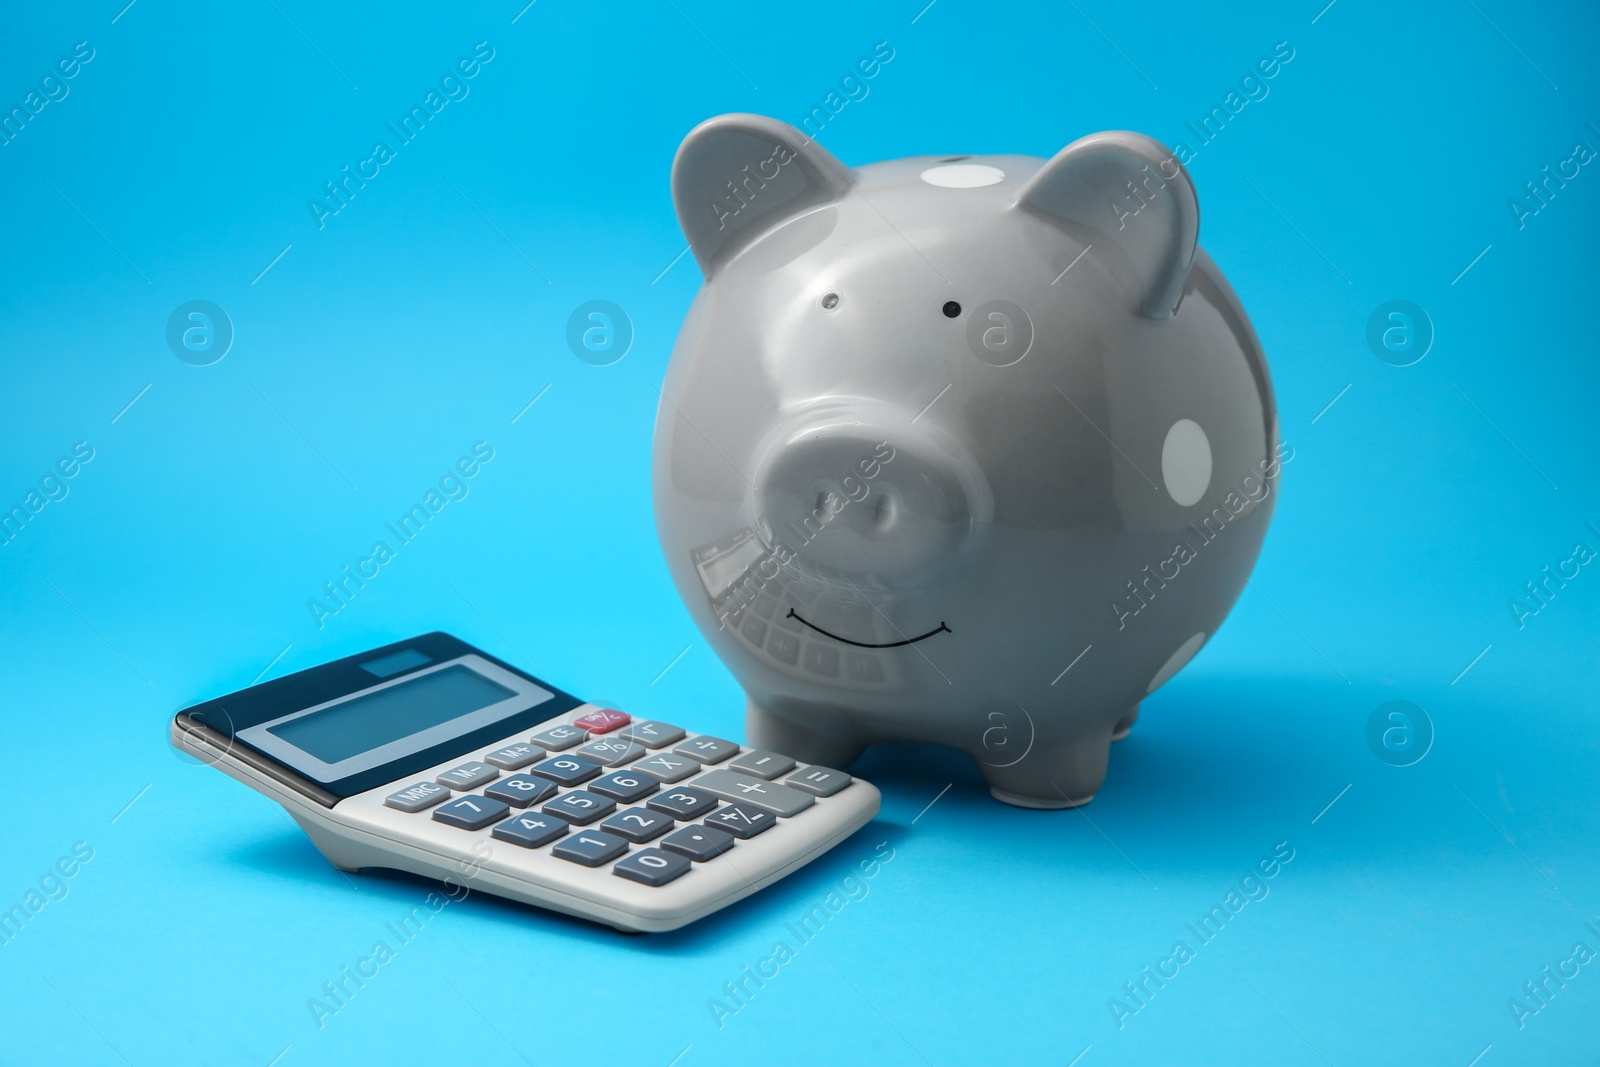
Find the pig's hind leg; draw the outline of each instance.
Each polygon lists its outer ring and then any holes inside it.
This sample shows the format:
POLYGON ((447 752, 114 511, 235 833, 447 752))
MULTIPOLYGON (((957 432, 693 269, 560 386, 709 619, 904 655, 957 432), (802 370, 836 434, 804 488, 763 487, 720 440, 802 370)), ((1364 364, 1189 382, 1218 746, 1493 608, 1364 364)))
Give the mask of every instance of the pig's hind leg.
POLYGON ((987 781, 993 798, 1015 806, 1038 809, 1057 809, 1081 806, 1091 801, 1104 780, 1113 733, 1108 725, 1095 731, 1062 738, 1037 738, 1025 756, 1010 765, 996 766, 979 753, 974 758, 987 781))

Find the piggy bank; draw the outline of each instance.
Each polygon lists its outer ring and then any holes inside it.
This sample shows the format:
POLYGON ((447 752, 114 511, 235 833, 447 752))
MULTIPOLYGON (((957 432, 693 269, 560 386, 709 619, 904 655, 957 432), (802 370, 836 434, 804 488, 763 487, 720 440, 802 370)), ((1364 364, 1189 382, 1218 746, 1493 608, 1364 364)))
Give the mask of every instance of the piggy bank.
POLYGON ((956 747, 975 759, 996 799, 1028 808, 1063 808, 1090 801, 1105 777, 1112 742, 1127 734, 1143 699, 1182 668, 1218 628, 1246 582, 1270 519, 1281 462, 1274 402, 1263 352, 1237 296, 1197 243, 1198 205, 1188 173, 1158 141, 1129 132, 1084 136, 1048 160, 1022 155, 916 157, 849 168, 791 125, 737 113, 705 121, 680 145, 671 174, 675 210, 706 281, 687 315, 665 376, 654 436, 653 491, 659 538, 674 582, 700 630, 746 691, 749 743, 841 769, 875 741, 912 740, 956 747))

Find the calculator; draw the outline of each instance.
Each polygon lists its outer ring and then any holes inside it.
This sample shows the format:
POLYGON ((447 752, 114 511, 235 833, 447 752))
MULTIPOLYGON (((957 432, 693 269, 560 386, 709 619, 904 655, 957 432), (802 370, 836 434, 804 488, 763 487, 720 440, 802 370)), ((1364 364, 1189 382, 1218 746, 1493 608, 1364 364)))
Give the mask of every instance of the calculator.
POLYGON ((877 788, 845 772, 581 700, 449 635, 432 633, 280 678, 184 709, 172 721, 172 744, 280 803, 327 859, 342 871, 395 868, 639 933, 677 929, 755 892, 819 857, 873 818, 881 802, 877 788))

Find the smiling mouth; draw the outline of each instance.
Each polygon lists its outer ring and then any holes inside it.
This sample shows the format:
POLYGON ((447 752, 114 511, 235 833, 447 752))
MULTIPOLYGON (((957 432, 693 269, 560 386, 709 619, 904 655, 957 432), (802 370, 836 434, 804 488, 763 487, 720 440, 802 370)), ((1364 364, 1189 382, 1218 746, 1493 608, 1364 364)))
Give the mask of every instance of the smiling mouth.
POLYGON ((837 641, 860 648, 880 649, 900 647, 914 644, 941 633, 954 633, 942 620, 938 627, 917 637, 893 642, 881 643, 868 643, 851 640, 829 632, 811 623, 800 616, 791 608, 786 617, 792 618, 818 633, 837 641))

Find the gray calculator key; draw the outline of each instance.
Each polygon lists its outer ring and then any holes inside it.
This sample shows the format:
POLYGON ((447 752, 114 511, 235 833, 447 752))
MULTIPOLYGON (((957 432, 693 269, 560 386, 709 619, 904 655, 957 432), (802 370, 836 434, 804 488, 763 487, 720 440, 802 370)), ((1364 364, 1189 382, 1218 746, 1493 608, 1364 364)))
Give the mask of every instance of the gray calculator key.
POLYGON ((853 777, 845 772, 821 766, 811 766, 795 772, 785 779, 784 784, 820 797, 831 797, 852 783, 853 777))
POLYGON ((649 841, 672 829, 675 825, 673 818, 669 815, 643 808, 634 807, 617 813, 601 823, 601 829, 625 838, 635 844, 649 841))
POLYGON ((583 790, 573 790, 544 805, 541 810, 547 814, 559 816, 576 825, 586 825, 612 813, 616 807, 615 800, 583 790))
POLYGON ((656 749, 682 740, 686 735, 684 728, 658 721, 650 720, 632 724, 620 732, 620 736, 640 743, 651 749, 656 749))
POLYGON ((682 821, 689 821, 709 813, 717 807, 718 801, 715 795, 692 786, 677 786, 666 790, 648 802, 647 806, 682 821))
POLYGON ((706 824, 719 828, 741 839, 748 839, 766 831, 776 824, 777 818, 768 812, 741 802, 735 802, 727 805, 706 820, 706 824))
POLYGON ((669 783, 675 783, 701 771, 701 765, 696 759, 673 752, 674 753, 658 753, 634 765, 634 769, 647 772, 669 783))
POLYGON ((603 769, 602 765, 594 760, 573 754, 558 756, 547 759, 529 768, 529 773, 547 778, 562 786, 574 786, 597 776, 603 769))
POLYGON ((424 810, 450 797, 450 790, 434 782, 425 781, 417 783, 390 795, 384 801, 385 805, 403 812, 412 813, 424 810))
POLYGON ((735 836, 714 826, 691 825, 678 830, 662 840, 661 848, 681 854, 696 862, 705 862, 733 848, 736 842, 735 836))
POLYGON ((534 744, 540 745, 551 751, 562 751, 587 740, 589 736, 587 732, 577 727, 569 725, 559 725, 533 734, 531 739, 534 744))
POLYGON ((504 819, 511 811, 505 803, 477 795, 459 798, 434 809, 432 817, 437 821, 466 830, 477 830, 504 819))
POLYGON ((484 762, 505 770, 518 770, 544 757, 546 751, 529 742, 516 742, 488 754, 484 758, 484 762))
POLYGON ((650 774, 630 769, 614 771, 589 783, 587 789, 626 803, 632 803, 656 792, 660 787, 660 779, 650 774))
POLYGON ((736 743, 708 735, 704 735, 682 742, 673 751, 690 756, 704 764, 713 764, 718 763, 739 752, 740 748, 736 743))
POLYGON ((454 789, 465 791, 494 780, 499 774, 498 770, 479 761, 470 761, 437 775, 437 781, 441 784, 454 789))
POLYGON ((782 817, 791 817, 815 804, 814 796, 779 784, 725 770, 712 770, 696 779, 694 785, 725 799, 745 803, 782 817))
POLYGON ((519 774, 508 777, 485 788, 484 795, 490 798, 500 800, 516 808, 525 808, 545 801, 556 793, 557 787, 554 783, 544 778, 519 774))
MULTIPOLYGON (((770 634, 767 646, 768 653, 780 662, 793 666, 797 661, 800 649, 800 639, 794 635, 774 628, 770 634)), ((775 622, 780 626, 787 625, 782 618, 775 622)), ((797 625, 789 622, 788 625, 797 625)))
POLYGON ((560 817, 538 813, 527 812, 518 814, 494 827, 491 833, 492 837, 528 848, 536 848, 560 838, 569 832, 570 824, 560 817))
POLYGON ((790 757, 764 750, 745 752, 728 765, 729 769, 768 780, 772 780, 794 768, 797 762, 790 757))
POLYGON ((613 869, 613 874, 653 887, 664 885, 685 874, 692 866, 689 860, 680 855, 663 851, 656 848, 648 848, 636 852, 617 863, 613 869))
POLYGON ((598 761, 609 767, 614 767, 646 755, 644 747, 634 742, 618 737, 591 741, 577 749, 575 754, 585 756, 598 761))
POLYGON ((564 839, 551 850, 555 856, 591 867, 597 867, 625 853, 629 847, 626 839, 601 831, 590 831, 586 830, 564 839))

